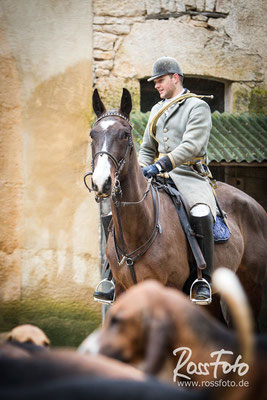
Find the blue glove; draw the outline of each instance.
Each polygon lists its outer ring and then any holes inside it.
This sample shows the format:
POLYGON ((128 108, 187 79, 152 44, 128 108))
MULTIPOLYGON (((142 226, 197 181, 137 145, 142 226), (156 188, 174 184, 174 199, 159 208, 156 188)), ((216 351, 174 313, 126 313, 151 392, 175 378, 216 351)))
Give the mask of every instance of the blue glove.
POLYGON ((158 173, 159 175, 160 170, 156 164, 153 164, 142 168, 142 171, 145 177, 150 178, 156 176, 158 173))
POLYGON ((148 166, 142 168, 142 169, 144 176, 146 176, 148 178, 155 176, 160 173, 163 172, 170 172, 173 168, 173 166, 170 158, 168 157, 170 156, 165 156, 161 158, 157 161, 158 162, 148 166))

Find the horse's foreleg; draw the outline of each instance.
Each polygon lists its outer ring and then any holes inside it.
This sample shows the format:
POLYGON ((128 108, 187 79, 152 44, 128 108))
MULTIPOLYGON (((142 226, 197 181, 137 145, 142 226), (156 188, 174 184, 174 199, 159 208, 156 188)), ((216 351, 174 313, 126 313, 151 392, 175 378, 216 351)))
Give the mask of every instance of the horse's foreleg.
POLYGON ((124 292, 125 292, 126 289, 119 283, 115 282, 115 300, 124 292))

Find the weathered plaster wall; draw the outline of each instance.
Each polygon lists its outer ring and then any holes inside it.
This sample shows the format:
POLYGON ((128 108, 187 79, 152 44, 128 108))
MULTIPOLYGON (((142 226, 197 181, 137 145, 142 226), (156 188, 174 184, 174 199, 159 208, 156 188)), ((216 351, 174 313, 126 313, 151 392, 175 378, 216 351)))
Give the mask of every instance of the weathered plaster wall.
MULTIPOLYGON (((1 35, 0 65, 1 71, 1 147, 0 151, 1 171, 1 193, 0 197, 1 211, 0 238, 1 242, 0 289, 1 312, 0 327, 2 331, 19 322, 37 322, 56 337, 56 326, 69 330, 72 320, 76 320, 76 331, 79 331, 79 320, 84 325, 85 335, 90 327, 98 322, 100 308, 92 302, 92 292, 99 278, 98 209, 93 198, 89 196, 83 184, 83 176, 90 163, 88 149, 88 133, 91 114, 92 76, 92 6, 90 0, 26 0, 2 0, 0 5, 1 35)), ((56 343, 64 343, 64 339, 55 338, 56 343)))
POLYGON ((21 268, 21 232, 20 228, 21 222, 22 206, 21 202, 22 194, 22 159, 21 155, 22 147, 21 132, 22 128, 21 123, 21 113, 20 83, 18 74, 11 50, 4 31, 0 30, 0 74, 1 78, 0 101, 1 105, 0 112, 1 140, 0 138, 0 169, 1 167, 0 182, 1 187, 0 196, 1 219, 0 230, 0 261, 1 265, 0 272, 0 277, 1 287, 0 296, 1 300, 6 300, 15 301, 19 299, 21 290, 20 284, 21 268))
POLYGON ((258 102, 265 96, 266 101, 266 72, 267 58, 266 53, 267 31, 265 18, 266 12, 266 5, 264 0, 253 0, 248 2, 244 0, 135 0, 126 1, 114 0, 106 4, 100 0, 94 0, 94 53, 94 84, 100 88, 110 105, 114 105, 114 97, 117 102, 123 86, 127 86, 132 92, 134 96, 134 107, 139 110, 140 90, 138 80, 150 76, 153 62, 162 55, 174 56, 179 62, 185 75, 192 75, 221 80, 228 83, 227 103, 228 111, 241 111, 250 109, 255 111, 255 103, 260 109, 264 106, 258 102), (260 94, 257 88, 263 89, 260 94))

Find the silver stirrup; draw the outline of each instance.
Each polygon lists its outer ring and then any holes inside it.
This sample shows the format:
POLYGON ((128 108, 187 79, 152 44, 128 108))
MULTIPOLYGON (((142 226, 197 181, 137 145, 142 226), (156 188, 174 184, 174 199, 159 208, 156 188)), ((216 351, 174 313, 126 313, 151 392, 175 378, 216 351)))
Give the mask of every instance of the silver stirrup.
POLYGON ((196 279, 192 284, 190 290, 190 300, 194 303, 198 305, 209 305, 212 301, 212 294, 211 287, 209 283, 206 279, 202 278, 200 279, 196 279), (200 282, 204 282, 207 286, 209 290, 209 297, 205 300, 200 300, 193 298, 192 294, 194 286, 199 283, 202 283, 200 282))
POLYGON ((114 289, 114 293, 113 298, 114 299, 110 300, 99 299, 94 296, 94 300, 97 302, 105 304, 107 304, 112 305, 115 300, 115 285, 113 281, 106 278, 102 280, 101 280, 96 287, 95 291, 98 291, 99 287, 104 283, 108 283, 112 286, 108 290, 114 289))

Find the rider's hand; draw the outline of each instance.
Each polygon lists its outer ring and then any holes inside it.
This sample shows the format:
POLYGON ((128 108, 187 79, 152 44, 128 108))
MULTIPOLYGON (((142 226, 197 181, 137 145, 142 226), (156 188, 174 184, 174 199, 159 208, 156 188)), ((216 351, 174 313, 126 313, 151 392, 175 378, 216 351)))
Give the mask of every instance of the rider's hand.
POLYGON ((161 158, 157 161, 157 165, 160 165, 162 171, 170 172, 175 166, 172 163, 170 156, 167 155, 161 158))
POLYGON ((142 168, 142 171, 145 177, 150 178, 155 176, 161 172, 161 166, 159 164, 155 163, 155 164, 150 165, 142 168))
POLYGON ((155 176, 160 173, 163 172, 168 172, 172 170, 173 168, 173 166, 170 158, 168 157, 170 156, 165 156, 161 158, 157 161, 157 162, 149 166, 143 167, 142 169, 144 176, 146 176, 148 178, 155 176))

